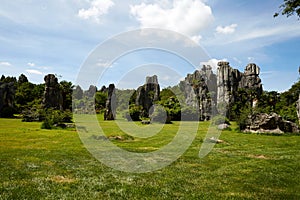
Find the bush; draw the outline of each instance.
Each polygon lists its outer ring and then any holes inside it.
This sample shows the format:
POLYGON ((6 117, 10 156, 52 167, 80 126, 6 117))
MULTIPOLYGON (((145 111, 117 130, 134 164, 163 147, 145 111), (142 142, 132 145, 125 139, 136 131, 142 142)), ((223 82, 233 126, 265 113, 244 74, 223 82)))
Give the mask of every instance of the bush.
POLYGON ((237 124, 240 131, 244 130, 244 128, 245 130, 248 123, 249 114, 250 116, 252 112, 250 108, 245 108, 243 109, 242 109, 240 114, 237 120, 236 121, 237 124))
POLYGON ((0 113, 0 117, 8 118, 12 118, 13 117, 15 113, 15 109, 11 107, 4 107, 0 113))
POLYGON ((62 123, 67 123, 72 122, 72 113, 69 111, 64 111, 49 109, 46 110, 45 118, 41 126, 42 129, 51 129, 56 126, 57 127, 66 127, 62 125, 64 124, 62 123))
POLYGON ((140 117, 142 112, 142 111, 141 107, 135 105, 131 105, 128 112, 125 112, 124 117, 129 121, 141 121, 140 117))
POLYGON ((228 118, 224 116, 220 115, 218 115, 212 118, 212 123, 215 125, 226 124, 230 125, 230 122, 228 118))
POLYGON ((284 107, 279 111, 279 115, 282 116, 283 119, 289 121, 296 123, 298 123, 298 118, 297 114, 296 107, 293 103, 291 106, 286 106, 284 107))
POLYGON ((61 112, 62 118, 62 122, 69 123, 73 122, 72 121, 72 112, 70 110, 66 110, 66 111, 61 112))
POLYGON ((33 107, 32 108, 24 110, 22 113, 22 121, 25 122, 26 122, 43 121, 45 118, 46 114, 45 110, 41 109, 42 108, 33 107))
POLYGON ((49 118, 47 117, 43 122, 41 126, 42 129, 52 129, 54 124, 53 125, 53 121, 49 118))

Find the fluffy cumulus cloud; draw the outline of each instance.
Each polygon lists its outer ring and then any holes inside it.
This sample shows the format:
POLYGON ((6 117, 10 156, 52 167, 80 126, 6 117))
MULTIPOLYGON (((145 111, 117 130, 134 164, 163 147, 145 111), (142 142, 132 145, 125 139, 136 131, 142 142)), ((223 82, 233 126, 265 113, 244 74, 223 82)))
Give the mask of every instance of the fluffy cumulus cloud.
POLYGON ((89 8, 85 9, 80 9, 78 12, 78 17, 84 19, 91 19, 98 23, 102 22, 101 21, 102 16, 108 13, 109 9, 113 6, 114 6, 114 2, 111 0, 92 0, 90 3, 89 8))
POLYGON ((43 73, 37 70, 33 69, 30 69, 26 70, 27 73, 32 74, 42 75, 43 73))
POLYGON ((218 59, 212 58, 214 59, 211 59, 206 62, 201 62, 200 64, 201 68, 203 65, 210 66, 211 66, 213 71, 216 73, 218 68, 218 62, 223 61, 227 61, 227 59, 224 59, 226 58, 220 60, 218 59))
POLYGON ((7 62, 0 62, 0 66, 6 66, 7 67, 12 66, 11 63, 7 62))
POLYGON ((238 24, 232 24, 228 26, 219 26, 216 28, 216 32, 220 34, 231 34, 235 32, 237 25, 238 24))
POLYGON ((202 37, 199 34, 201 30, 202 30, 213 21, 213 15, 210 7, 201 0, 180 0, 168 1, 164 0, 163 3, 156 1, 155 3, 151 4, 142 3, 138 5, 131 5, 130 8, 131 15, 137 19, 140 24, 141 28, 159 28, 171 30, 187 35, 193 38, 193 40, 198 41, 202 37))

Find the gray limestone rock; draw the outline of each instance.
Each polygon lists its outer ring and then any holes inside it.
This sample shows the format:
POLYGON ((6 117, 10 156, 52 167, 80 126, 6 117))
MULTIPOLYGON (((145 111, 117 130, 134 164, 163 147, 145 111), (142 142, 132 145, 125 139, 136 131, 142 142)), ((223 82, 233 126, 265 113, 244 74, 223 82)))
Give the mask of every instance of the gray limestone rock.
POLYGON ((299 127, 294 123, 289 121, 283 120, 281 116, 275 113, 268 114, 264 113, 259 113, 248 116, 246 127, 247 128, 243 131, 245 132, 264 133, 299 133, 299 127))
POLYGON ((158 83, 158 79, 156 75, 150 77, 146 77, 146 83, 142 86, 140 86, 137 90, 136 106, 141 106, 143 109, 143 117, 149 117, 149 111, 154 102, 159 100, 160 98, 160 87, 158 83))
POLYGON ((242 73, 236 69, 231 68, 228 62, 218 62, 217 87, 217 97, 218 111, 222 114, 228 115, 228 108, 237 101, 238 90, 243 89, 249 92, 249 101, 252 102, 254 98, 258 98, 263 92, 260 76, 259 78, 260 68, 256 64, 252 63, 248 64, 245 69, 244 73, 242 73))
POLYGON ((180 81, 180 89, 184 92, 185 98, 185 104, 190 107, 199 111, 200 120, 209 120, 215 111, 216 103, 216 97, 217 89, 216 85, 217 79, 216 75, 213 72, 211 67, 204 65, 201 70, 197 70, 192 74, 188 74, 184 81, 180 81))
POLYGON ((183 92, 186 100, 185 104, 198 110, 200 115, 200 120, 206 120, 216 115, 217 111, 220 115, 229 116, 229 109, 238 99, 238 93, 239 89, 243 89, 247 91, 251 91, 251 96, 249 96, 249 101, 253 101, 253 99, 258 98, 262 93, 262 88, 261 79, 259 78, 260 68, 255 64, 251 63, 246 66, 244 73, 232 68, 228 62, 223 61, 218 63, 218 68, 217 75, 214 74, 211 67, 203 65, 202 70, 197 70, 192 74, 188 74, 184 81, 180 81, 180 88, 183 92))
MULTIPOLYGON (((237 69, 232 69, 234 68, 230 67, 229 62, 219 62, 218 64, 217 85, 217 104, 220 105, 228 106, 235 101, 235 92, 237 92, 239 87, 239 83, 241 79, 242 75, 237 69)), ((224 114, 226 113, 222 113, 220 114, 224 114)))
POLYGON ((106 103, 106 108, 104 114, 104 120, 113 120, 115 119, 116 107, 116 99, 115 90, 115 86, 114 84, 110 84, 108 88, 107 89, 108 93, 108 97, 106 103))
POLYGON ((89 97, 87 98, 92 98, 93 99, 94 98, 97 91, 97 87, 93 85, 90 85, 88 90, 84 92, 84 96, 89 97))
POLYGON ((239 88, 252 89, 258 96, 262 94, 262 87, 261 80, 259 77, 260 72, 260 68, 255 64, 253 63, 251 63, 247 65, 239 83, 239 88))

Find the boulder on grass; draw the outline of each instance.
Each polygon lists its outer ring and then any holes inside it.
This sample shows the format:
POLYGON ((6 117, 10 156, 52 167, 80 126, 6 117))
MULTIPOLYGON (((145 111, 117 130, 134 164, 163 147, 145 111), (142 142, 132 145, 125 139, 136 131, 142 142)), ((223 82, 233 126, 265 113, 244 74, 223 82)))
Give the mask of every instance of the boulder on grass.
POLYGON ((256 113, 258 114, 253 114, 249 116, 247 121, 246 128, 243 132, 262 133, 274 133, 278 134, 287 133, 300 133, 298 125, 294 123, 289 121, 283 120, 281 116, 275 113, 268 114, 264 113, 256 113))

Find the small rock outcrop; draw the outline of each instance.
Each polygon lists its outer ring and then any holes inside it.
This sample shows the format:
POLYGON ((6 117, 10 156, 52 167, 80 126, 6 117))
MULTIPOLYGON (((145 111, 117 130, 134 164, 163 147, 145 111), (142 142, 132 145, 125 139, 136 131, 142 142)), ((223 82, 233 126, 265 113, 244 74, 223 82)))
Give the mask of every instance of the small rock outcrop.
POLYGON ((115 118, 116 107, 115 102, 116 104, 115 86, 114 84, 110 84, 107 90, 108 92, 108 97, 106 103, 106 108, 104 114, 104 120, 114 120, 115 118))
POLYGON ((58 79, 56 78, 54 74, 49 74, 44 77, 45 85, 45 87, 43 103, 44 108, 50 108, 62 110, 63 108, 63 100, 62 93, 60 88, 60 84, 58 83, 58 79))
POLYGON ((7 110, 13 110, 14 106, 14 101, 16 88, 15 87, 14 82, 5 83, 1 82, 0 83, 0 117, 11 117, 12 113, 9 111, 7 110))
POLYGON ((218 130, 224 130, 229 128, 231 126, 225 123, 222 124, 220 124, 217 126, 218 130))
POLYGON ((299 128, 295 123, 288 121, 283 120, 281 116, 275 113, 268 114, 264 113, 259 113, 248 116, 248 119, 246 123, 246 128, 243 132, 262 133, 274 133, 278 134, 287 133, 299 133, 299 128))
POLYGON ((146 83, 142 86, 140 86, 137 90, 137 95, 135 104, 138 106, 141 106, 143 109, 143 117, 149 117, 149 111, 154 102, 159 100, 160 98, 160 87, 158 83, 158 79, 156 75, 150 77, 146 77, 146 83))

